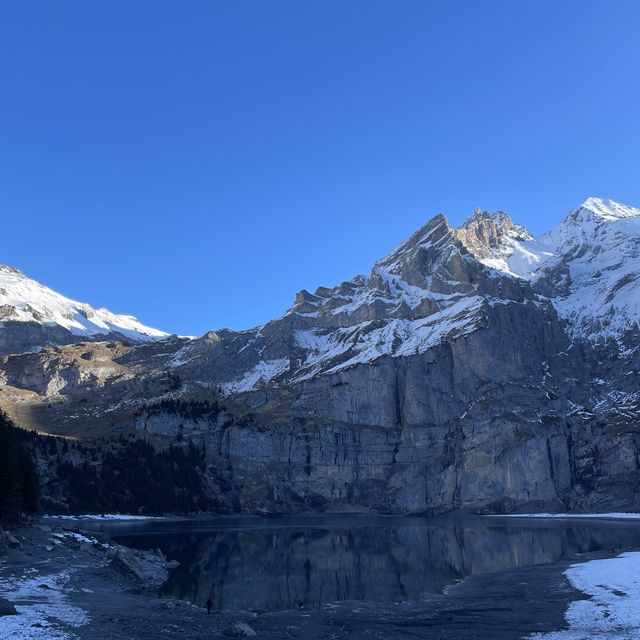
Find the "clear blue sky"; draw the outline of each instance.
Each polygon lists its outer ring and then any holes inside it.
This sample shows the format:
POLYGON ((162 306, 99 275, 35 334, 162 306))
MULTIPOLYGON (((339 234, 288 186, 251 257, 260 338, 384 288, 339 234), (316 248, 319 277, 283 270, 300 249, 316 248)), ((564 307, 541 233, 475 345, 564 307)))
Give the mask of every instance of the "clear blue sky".
POLYGON ((0 259, 69 296, 138 317, 146 323, 175 333, 194 334, 221 327, 246 328, 283 313, 299 289, 334 284, 368 270, 371 264, 438 211, 457 224, 474 208, 503 209, 538 233, 591 194, 640 206, 640 1, 350 0, 66 1, 6 0, 0 4, 0 259))

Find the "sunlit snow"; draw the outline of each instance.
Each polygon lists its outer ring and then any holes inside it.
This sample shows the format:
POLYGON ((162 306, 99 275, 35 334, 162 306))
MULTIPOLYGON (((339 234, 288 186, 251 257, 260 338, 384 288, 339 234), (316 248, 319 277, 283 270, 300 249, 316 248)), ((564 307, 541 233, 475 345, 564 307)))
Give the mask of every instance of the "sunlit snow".
POLYGON ((81 303, 67 298, 29 278, 16 269, 0 265, 0 322, 33 322, 46 325, 59 325, 75 335, 92 336, 99 334, 117 333, 134 340, 148 340, 162 338, 168 336, 164 332, 145 326, 132 316, 114 314, 106 309, 96 309, 87 304, 81 303))
POLYGON ((640 296, 638 290, 640 255, 640 209, 597 198, 589 198, 579 207, 573 210, 552 230, 529 242, 507 238, 494 257, 481 260, 485 265, 509 275, 533 281, 550 276, 558 289, 565 285, 566 291, 553 297, 552 301, 560 316, 568 321, 569 332, 574 336, 595 339, 606 337, 617 338, 629 328, 638 327, 640 316, 640 296), (568 265, 568 273, 554 273, 554 269, 568 265))

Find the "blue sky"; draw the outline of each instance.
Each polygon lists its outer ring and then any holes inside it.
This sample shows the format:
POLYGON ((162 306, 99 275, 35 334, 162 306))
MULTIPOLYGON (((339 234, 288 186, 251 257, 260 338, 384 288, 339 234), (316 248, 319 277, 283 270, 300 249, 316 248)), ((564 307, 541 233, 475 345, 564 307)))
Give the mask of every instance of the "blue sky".
POLYGON ((546 1, 310 0, 126 1, 92 2, 10 0, 0 4, 0 208, 2 223, 0 259, 68 296, 136 316, 148 324, 186 335, 222 327, 243 329, 282 314, 299 289, 333 285, 362 272, 433 215, 443 211, 455 225, 476 207, 505 210, 536 233, 547 229, 590 194, 640 206, 640 48, 638 44, 640 1, 546 1))

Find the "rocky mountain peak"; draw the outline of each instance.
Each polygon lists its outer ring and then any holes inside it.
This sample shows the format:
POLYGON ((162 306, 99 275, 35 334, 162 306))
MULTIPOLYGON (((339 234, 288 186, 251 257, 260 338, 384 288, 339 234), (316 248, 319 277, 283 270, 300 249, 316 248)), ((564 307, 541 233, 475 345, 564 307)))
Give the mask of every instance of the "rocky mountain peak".
POLYGON ((598 198, 590 198, 573 210, 552 230, 539 238, 538 245, 544 247, 552 257, 544 262, 536 275, 543 286, 553 285, 555 291, 554 302, 560 316, 567 319, 569 331, 575 338, 586 338, 594 341, 610 338, 618 342, 622 349, 626 349, 624 335, 639 330, 640 302, 638 295, 638 266, 640 259, 640 209, 598 198))
POLYGON ((376 262, 373 270, 382 270, 388 272, 398 272, 402 270, 404 265, 412 260, 420 250, 438 249, 453 239, 453 230, 450 226, 446 217, 442 214, 437 214, 390 253, 376 262))
POLYGON ((575 253, 577 247, 589 248, 618 246, 625 237, 633 242, 640 237, 640 209, 603 199, 591 197, 586 200, 579 206, 571 210, 559 224, 550 231, 539 237, 538 241, 558 254, 575 253))
POLYGON ((532 240, 532 236, 524 226, 515 223, 506 213, 499 211, 493 213, 476 209, 472 215, 466 219, 456 231, 456 237, 460 240, 470 253, 480 260, 499 259, 512 254, 514 242, 519 242, 532 240))

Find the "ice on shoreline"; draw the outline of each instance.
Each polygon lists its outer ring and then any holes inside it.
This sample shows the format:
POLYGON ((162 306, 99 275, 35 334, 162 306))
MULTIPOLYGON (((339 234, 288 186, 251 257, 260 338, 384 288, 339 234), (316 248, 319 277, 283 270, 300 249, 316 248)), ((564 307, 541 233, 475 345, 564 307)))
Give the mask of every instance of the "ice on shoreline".
POLYGON ((0 616, 0 637, 15 640, 69 640, 74 636, 65 629, 79 627, 89 621, 85 611, 68 603, 64 590, 72 575, 72 571, 65 571, 55 574, 42 576, 32 569, 27 571, 31 576, 14 577, 0 580, 0 595, 14 604, 19 615, 0 616))
POLYGON ((82 515, 46 515, 42 517, 50 519, 79 520, 149 520, 162 519, 161 517, 155 516, 147 516, 124 514, 84 514, 82 515))
POLYGON ((629 552, 610 559, 595 560, 580 564, 572 565, 565 573, 572 585, 587 595, 590 599, 574 601, 565 614, 570 629, 554 632, 530 636, 530 640, 626 640, 640 638, 640 552, 629 552))
POLYGON ((538 513, 506 514, 491 514, 491 517, 529 518, 564 518, 607 519, 640 519, 640 513, 610 512, 612 513, 568 513, 538 513))

